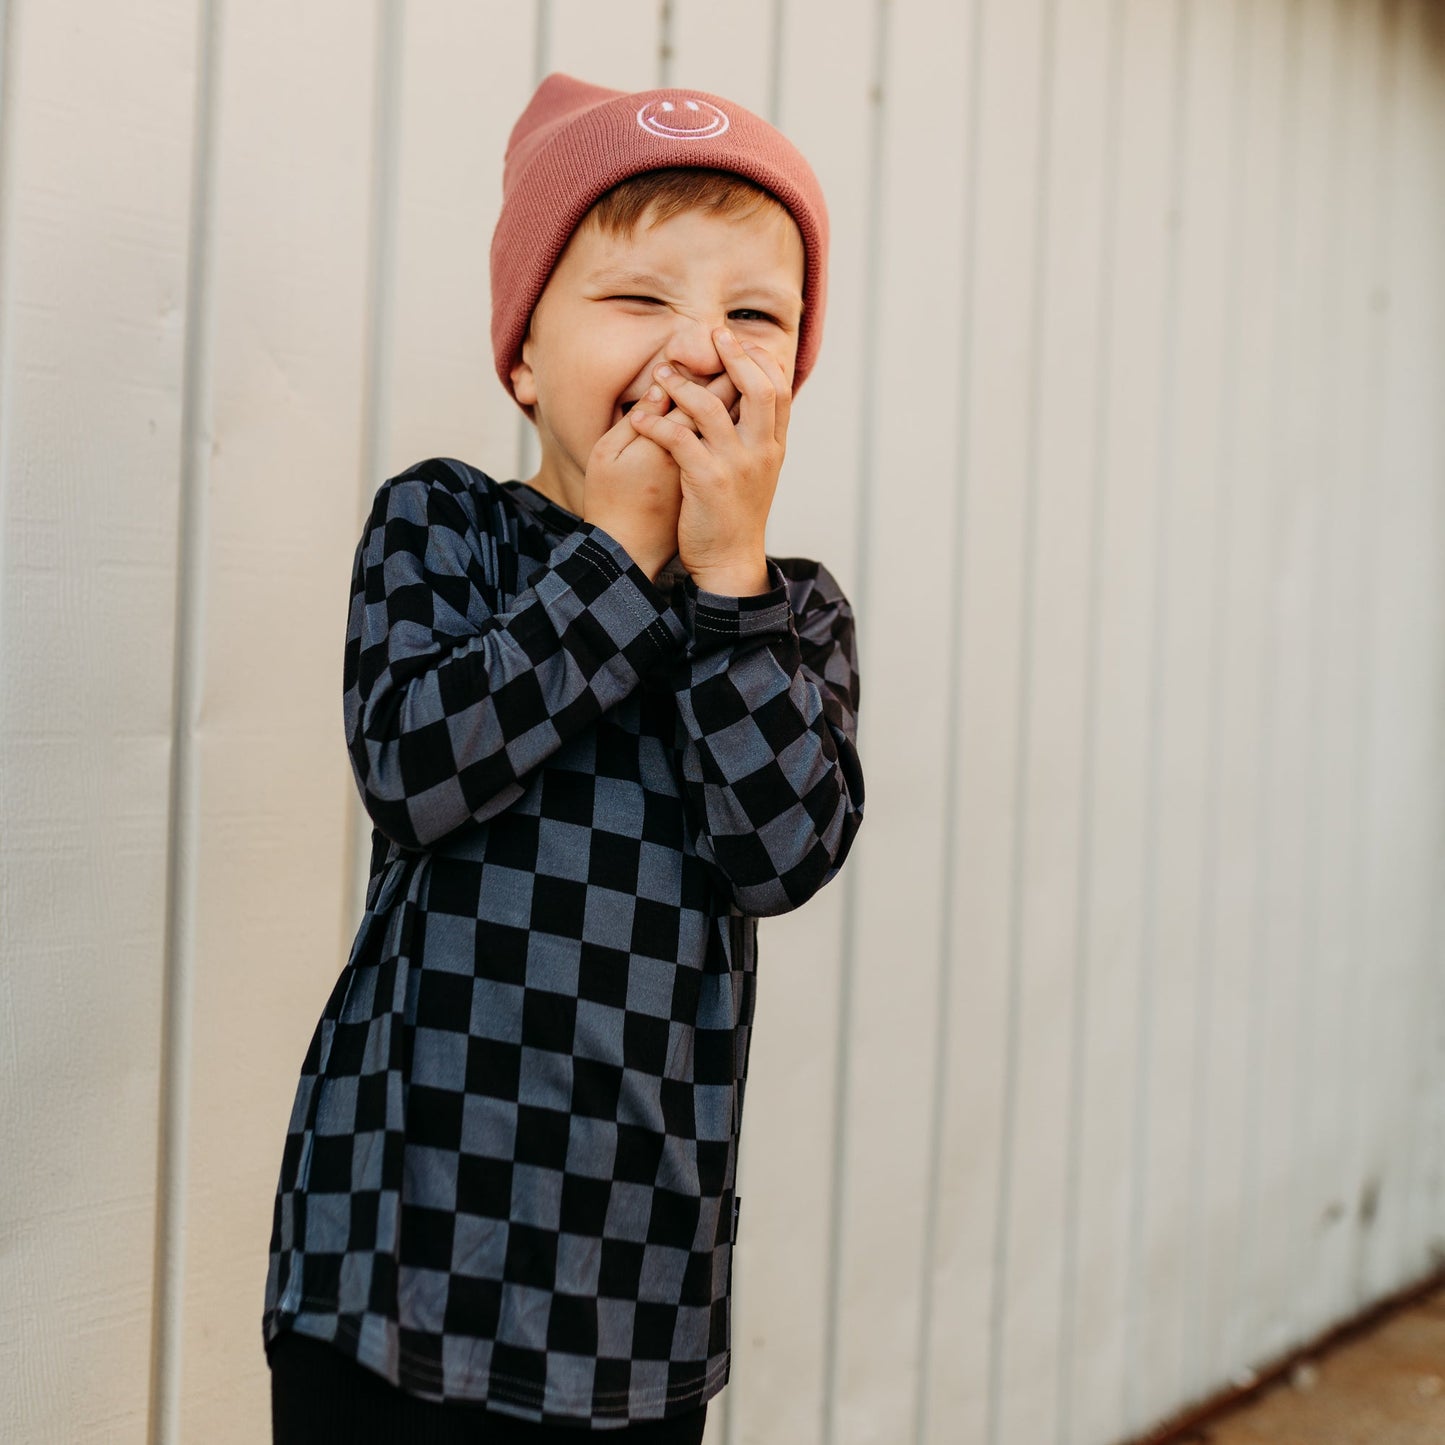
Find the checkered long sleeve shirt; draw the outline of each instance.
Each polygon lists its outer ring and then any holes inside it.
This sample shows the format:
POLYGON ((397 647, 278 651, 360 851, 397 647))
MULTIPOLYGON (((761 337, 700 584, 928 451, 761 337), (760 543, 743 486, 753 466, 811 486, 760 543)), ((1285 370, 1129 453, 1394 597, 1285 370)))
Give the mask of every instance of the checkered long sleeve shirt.
POLYGON ((701 592, 679 568, 650 581, 612 538, 520 483, 500 484, 459 461, 423 462, 381 487, 357 553, 345 659, 345 721, 354 771, 375 831, 365 918, 303 1062, 278 1183, 264 1319, 266 1340, 290 1329, 329 1341, 402 1388, 429 1399, 478 1400, 523 1418, 615 1425, 692 1410, 727 1380, 737 1149, 754 1004, 757 917, 796 908, 838 872, 861 820, 864 788, 855 746, 858 685, 851 610, 832 576, 815 561, 769 559, 770 592, 738 600, 701 592))

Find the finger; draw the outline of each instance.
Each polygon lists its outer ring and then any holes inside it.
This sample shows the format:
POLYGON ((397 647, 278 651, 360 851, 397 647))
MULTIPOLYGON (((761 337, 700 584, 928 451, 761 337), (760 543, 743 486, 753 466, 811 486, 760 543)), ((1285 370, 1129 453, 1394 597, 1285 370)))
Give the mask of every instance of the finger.
POLYGON ((721 371, 706 383, 706 389, 714 393, 730 410, 737 406, 740 399, 740 395, 735 384, 726 371, 721 371))
POLYGON ((630 423, 629 419, 633 414, 646 415, 659 415, 671 408, 672 404, 665 391, 659 386, 654 385, 602 436, 597 445, 603 449, 604 454, 616 458, 631 444, 637 440, 639 433, 630 423))
POLYGON ((780 383, 783 379, 781 370, 763 348, 753 345, 745 348, 728 328, 718 328, 713 335, 722 362, 736 383, 741 396, 739 429, 745 442, 756 444, 777 439, 777 407, 780 383))
POLYGON ((697 433, 712 447, 726 447, 735 442, 736 433, 729 415, 730 405, 713 390, 683 375, 668 363, 655 369, 654 375, 680 411, 684 412, 695 422, 697 433))
POLYGON ((707 383, 707 389, 714 392, 727 407, 729 420, 736 426, 740 418, 740 397, 735 384, 724 370, 707 383))
MULTIPOLYGON (((644 398, 631 409, 643 408, 641 415, 666 415, 696 432, 697 424, 689 414, 676 408, 667 394, 655 382, 644 398)), ((740 398, 736 386, 724 370, 706 382, 706 389, 718 397, 728 409, 729 419, 734 425, 738 421, 740 398)))
POLYGON ((774 415, 773 438, 780 444, 785 444, 793 399, 792 383, 782 362, 766 348, 756 343, 745 343, 744 351, 772 378, 774 394, 774 415))
POLYGON ((714 456, 704 439, 687 422, 691 419, 676 409, 661 418, 647 412, 633 423, 639 433, 670 453, 680 468, 695 477, 705 475, 714 466, 714 456))
MULTIPOLYGON (((677 410, 669 397, 658 384, 654 383, 643 397, 628 410, 642 409, 640 414, 671 415, 682 424, 690 426, 696 431, 696 424, 688 414, 677 410)), ((735 385, 725 372, 721 372, 706 384, 708 390, 714 393, 724 404, 730 408, 735 419, 739 397, 735 385)))

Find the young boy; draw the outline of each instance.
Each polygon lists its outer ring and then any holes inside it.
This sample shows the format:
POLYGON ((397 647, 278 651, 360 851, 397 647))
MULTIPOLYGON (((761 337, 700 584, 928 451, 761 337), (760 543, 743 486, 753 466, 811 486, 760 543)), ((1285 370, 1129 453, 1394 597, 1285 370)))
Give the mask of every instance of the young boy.
POLYGON ((354 772, 375 828, 366 915, 302 1067, 278 1188, 264 1318, 276 1440, 575 1440, 577 1425, 640 1441, 700 1441, 707 1401, 726 1384, 737 1149, 753 1009, 758 916, 796 908, 838 872, 862 818, 863 782, 854 743, 858 688, 851 609, 819 563, 764 557, 764 528, 782 463, 792 395, 813 364, 821 337, 827 241, 824 201, 806 161, 766 122, 719 98, 670 89, 627 96, 555 74, 542 84, 511 135, 492 259, 493 339, 498 375, 537 427, 542 461, 531 481, 500 484, 460 461, 425 461, 382 486, 357 552, 345 661, 345 720, 354 772))

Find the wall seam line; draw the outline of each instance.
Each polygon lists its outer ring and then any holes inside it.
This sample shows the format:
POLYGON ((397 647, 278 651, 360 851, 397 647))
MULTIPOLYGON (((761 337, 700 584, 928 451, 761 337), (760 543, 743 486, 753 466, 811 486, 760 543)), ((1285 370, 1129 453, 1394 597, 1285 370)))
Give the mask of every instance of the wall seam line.
MULTIPOLYGON (((0 0, 0 558, 6 555, 4 549, 10 472, 8 439, 10 432, 4 422, 10 410, 10 391, 9 318, 12 313, 10 303, 10 230, 13 219, 14 197, 14 96, 16 71, 14 56, 16 25, 11 0, 0 0)), ((0 650, 4 644, 5 610, 5 591, 0 587, 0 650)))
POLYGON ((785 0, 771 0, 770 17, 770 37, 771 45, 767 83, 766 118, 774 127, 780 127, 785 26, 785 0))
POLYGON ((1090 937, 1090 910, 1093 894, 1092 839, 1096 785, 1095 751, 1098 727, 1103 524, 1107 507, 1107 470, 1110 436, 1109 419, 1115 358, 1112 319, 1118 264, 1117 256, 1121 118, 1121 75, 1125 0, 1115 0, 1110 11, 1104 157, 1105 170, 1097 304, 1098 358, 1094 399, 1094 443, 1091 461, 1090 535, 1086 606, 1085 694, 1082 710, 1084 732, 1080 752, 1080 804, 1077 838, 1078 877, 1075 892, 1074 946, 1075 972, 1070 1025, 1070 1079, 1060 1291, 1060 1340, 1055 1437, 1056 1445, 1072 1445, 1075 1424, 1074 1391, 1080 1208, 1083 1171, 1083 1139, 1089 1063, 1088 1022, 1093 959, 1090 937))
MULTIPOLYGON (((1377 77, 1375 154, 1389 158, 1389 164, 1377 165, 1371 267, 1375 287, 1383 289, 1387 304, 1375 311, 1379 319, 1372 333, 1371 397, 1372 433, 1368 454, 1371 476, 1378 476, 1383 453, 1389 370, 1391 361, 1390 274, 1394 216, 1393 151, 1397 136, 1398 56, 1401 0, 1383 0, 1378 10, 1383 38, 1380 46, 1377 77)), ((1373 685, 1356 689, 1360 702, 1352 774, 1352 801, 1354 852, 1351 935, 1353 956, 1360 957, 1370 903, 1372 851, 1363 847, 1367 797, 1374 770, 1371 759, 1374 732, 1373 685)), ((1364 605, 1359 608, 1356 640, 1358 676, 1373 678, 1372 660, 1380 655, 1374 640, 1379 636, 1379 507, 1364 506, 1365 523, 1359 534, 1359 569, 1364 605)), ((1355 1207, 1362 1216, 1369 1190, 1367 1108, 1368 1090, 1358 1090, 1355 1114, 1356 1177, 1366 1181, 1355 1207)), ((1356 1018, 1361 1020, 1362 1060, 1366 1066, 1376 1062, 1373 1037, 1377 1022, 1373 989, 1360 988, 1356 1018)), ((1368 1295, 1364 1246, 1362 1241, 1351 1285, 1356 1304, 1368 1295)))
MULTIPOLYGON (((1216 914, 1221 826, 1220 781, 1223 769, 1223 682, 1228 641, 1220 610, 1227 607, 1235 550, 1235 476, 1240 397, 1239 376, 1244 147, 1250 79, 1248 29, 1240 0, 1231 4, 1233 90, 1230 101, 1228 254, 1230 258, 1224 301, 1226 335, 1221 351, 1215 483, 1218 497, 1213 517, 1209 587, 1210 598, 1205 693, 1208 700, 1203 796, 1209 801, 1200 860, 1200 913, 1194 951, 1194 1027, 1191 1045, 1191 1109, 1189 1126, 1190 1238, 1204 1239, 1205 1168, 1210 1118, 1208 1107, 1209 1049, 1213 1037, 1217 954, 1216 914)), ((1183 1350, 1186 1359, 1200 1360, 1202 1323, 1208 1311, 1210 1275, 1204 1250, 1197 1251, 1190 1275, 1183 1350)), ((1201 1373, 1213 1379, 1214 1364, 1200 1365, 1201 1373)))
MULTIPOLYGON (((860 663, 866 665, 869 615, 867 605, 874 462, 877 439, 875 426, 881 261, 883 247, 880 198, 882 187, 882 156, 886 126, 890 0, 875 0, 866 183, 864 192, 867 221, 864 246, 864 297, 861 344, 863 353, 859 417, 853 605, 860 663)), ((828 1265, 825 1292, 823 1331, 822 1445, 834 1445, 844 1236, 844 1196, 849 1156, 847 1149, 854 984, 857 968, 858 880, 851 871, 843 877, 842 930, 835 1037, 836 1041, 828 1230, 828 1265)))
MULTIPOLYGON (((1311 567, 1305 625, 1309 635, 1307 697, 1307 715, 1314 721, 1305 740, 1304 879, 1301 902, 1300 953, 1294 1015, 1299 1022, 1299 1046, 1296 1054, 1290 1111, 1290 1175, 1302 1181, 1301 1220, 1315 1213, 1309 1197, 1317 1186, 1316 1179, 1302 1179, 1299 1162, 1311 1142, 1313 1066, 1319 1062, 1320 980, 1310 968, 1321 954, 1322 793, 1330 784, 1321 774, 1327 716, 1321 705, 1327 690, 1325 631, 1319 622, 1329 603, 1325 582, 1338 460, 1336 413, 1340 317, 1340 226, 1332 223, 1340 214, 1342 165, 1340 83, 1343 50, 1339 3, 1330 3, 1326 17, 1314 20, 1332 39, 1325 110, 1329 118, 1327 153, 1333 158, 1324 187, 1323 326, 1317 356, 1328 360, 1319 390, 1318 428, 1314 436, 1316 462, 1307 468, 1314 510, 1308 556, 1311 567)), ((1309 1319, 1310 1259, 1313 1231, 1301 1228, 1296 1235, 1296 1298, 1305 1301, 1305 1318, 1309 1319)))
POLYGON ((1051 216, 1052 135, 1058 0, 1043 0, 1041 19, 1042 37, 1036 123, 1034 222, 1030 287, 1028 403, 1018 607, 1020 616, 1015 705, 1015 752, 1012 785, 1012 830, 1007 926, 1003 1080, 990 1309, 989 1379, 986 1409, 986 1439, 993 1445, 1000 1445, 1007 1346, 1008 1268, 1011 1244, 1022 1018, 1023 937, 1025 929, 1023 885, 1028 862, 1029 752, 1032 742, 1033 669, 1035 664, 1035 578, 1039 476, 1039 429, 1042 406, 1042 358, 1048 306, 1047 261, 1051 216))
POLYGON ((657 88, 664 88, 673 85, 674 36, 673 31, 674 14, 672 0, 657 0, 658 6, 657 66, 656 77, 657 88))
MULTIPOLYGON (((913 1429, 914 1445, 925 1445, 930 1419, 933 1341, 936 1324, 934 1287, 942 1184, 943 1129, 948 1085, 948 1023, 952 1002, 952 940, 955 925, 952 880, 957 867, 958 847, 955 801, 960 785, 959 748, 945 745, 940 791, 945 802, 941 821, 940 856, 941 889, 936 941, 933 1061, 920 1265, 918 1356, 913 1429)), ((954 439, 957 500, 954 507, 951 555, 956 559, 948 607, 946 713, 955 738, 962 736, 963 614, 968 501, 968 450, 971 428, 973 297, 976 268, 982 37, 985 0, 973 0, 968 83, 967 140, 962 178, 965 197, 964 250, 961 258, 958 404, 954 439)))
POLYGON ((210 376, 210 241, 213 234, 221 0, 200 0, 186 284, 171 713, 172 732, 168 804, 155 1250, 151 1328, 152 1342, 147 1434, 152 1445, 172 1445, 179 1440, 188 1144, 195 967, 196 821, 199 786, 195 741, 201 725, 206 593, 202 564, 211 437, 208 407, 210 376))
POLYGON ((1139 1010, 1136 1028, 1129 1239, 1124 1318, 1125 1429, 1137 1429, 1144 1372, 1137 1357, 1145 1307, 1142 1284, 1144 1241, 1148 1223, 1153 1051, 1156 1016, 1158 865, 1161 825, 1160 804, 1165 704, 1165 653, 1170 601, 1168 554, 1175 474, 1176 383, 1179 340, 1179 297, 1184 206, 1184 174, 1187 162, 1189 0, 1178 0, 1175 19, 1168 203, 1172 214, 1165 245, 1165 277, 1162 309, 1160 419, 1154 474, 1150 638, 1148 665, 1148 740, 1145 767, 1144 826, 1140 876, 1141 912, 1137 966, 1139 1010))
MULTIPOLYGON (((1271 606, 1277 567, 1281 479, 1287 457, 1281 456, 1280 398, 1285 380, 1286 326, 1280 300, 1293 247, 1295 184, 1295 116, 1299 7, 1296 0, 1286 15, 1281 113, 1282 139, 1279 160, 1280 225, 1275 247, 1274 274, 1275 279, 1269 415, 1274 422, 1267 450, 1272 497, 1264 521, 1266 541, 1263 612, 1267 632, 1260 654, 1261 686, 1259 708, 1256 827, 1254 836, 1260 841, 1259 865, 1253 876, 1253 908, 1251 921, 1250 974, 1255 983, 1248 1033, 1246 1070, 1245 1169, 1242 1184, 1243 1218, 1236 1298, 1245 1301, 1255 1298, 1253 1280, 1260 1255, 1260 1173, 1261 1059, 1271 997, 1269 961, 1265 954, 1274 826, 1270 781, 1273 766, 1278 630, 1271 606)), ((1256 1356, 1262 1342, 1252 1335, 1256 1321, 1241 1310, 1246 1353, 1256 1356)))

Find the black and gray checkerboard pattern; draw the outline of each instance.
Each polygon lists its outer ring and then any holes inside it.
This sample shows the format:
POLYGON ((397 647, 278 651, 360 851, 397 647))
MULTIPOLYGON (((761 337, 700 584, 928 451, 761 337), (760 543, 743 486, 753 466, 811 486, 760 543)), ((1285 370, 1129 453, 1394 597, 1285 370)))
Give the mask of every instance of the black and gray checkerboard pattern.
POLYGON ((851 612, 835 581, 817 562, 770 560, 773 591, 737 600, 700 592, 680 568, 650 582, 615 541, 521 484, 500 485, 462 462, 430 460, 381 488, 358 551, 345 661, 345 720, 355 774, 376 829, 366 915, 302 1067, 278 1186, 265 1310, 266 1338, 291 1328, 335 1343, 400 1386, 429 1399, 480 1399, 523 1418, 617 1425, 693 1409, 726 1383, 737 1148, 754 1003, 757 917, 797 907, 839 870, 862 817, 863 784, 855 747, 858 687, 851 612))

